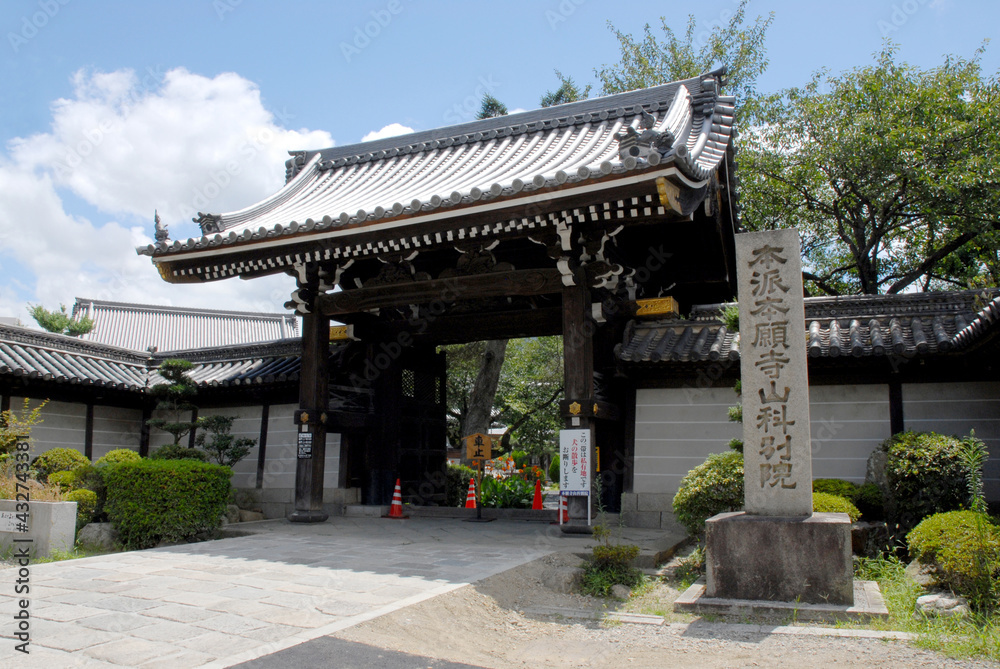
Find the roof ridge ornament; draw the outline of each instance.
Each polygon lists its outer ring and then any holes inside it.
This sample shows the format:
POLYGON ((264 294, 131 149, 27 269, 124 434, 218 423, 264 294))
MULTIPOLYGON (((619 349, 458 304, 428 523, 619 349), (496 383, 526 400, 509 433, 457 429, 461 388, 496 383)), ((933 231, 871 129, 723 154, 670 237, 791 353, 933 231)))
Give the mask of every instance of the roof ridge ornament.
POLYGON ((169 237, 168 226, 162 223, 157 210, 154 210, 154 238, 159 243, 165 243, 169 241, 169 237))
POLYGON ((200 226, 203 236, 210 234, 220 233, 222 230, 222 215, 198 212, 198 216, 191 220, 196 223, 200 226))

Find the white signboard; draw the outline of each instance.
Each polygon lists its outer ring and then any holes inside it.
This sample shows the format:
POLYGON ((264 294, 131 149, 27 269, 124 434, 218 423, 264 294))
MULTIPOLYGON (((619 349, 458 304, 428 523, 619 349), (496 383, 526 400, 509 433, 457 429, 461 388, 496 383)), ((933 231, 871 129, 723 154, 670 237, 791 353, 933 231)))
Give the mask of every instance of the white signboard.
POLYGON ((18 521, 16 517, 16 513, 13 511, 0 511, 0 532, 18 532, 18 521))
POLYGON ((560 494, 564 496, 590 496, 590 467, 591 431, 586 429, 560 430, 560 494))

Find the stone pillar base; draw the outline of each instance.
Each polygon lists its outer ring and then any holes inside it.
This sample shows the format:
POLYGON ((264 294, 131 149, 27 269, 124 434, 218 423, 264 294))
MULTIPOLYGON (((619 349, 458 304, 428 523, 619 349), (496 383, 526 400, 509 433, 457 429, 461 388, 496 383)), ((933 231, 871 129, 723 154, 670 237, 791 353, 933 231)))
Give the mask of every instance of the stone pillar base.
POLYGON ((845 513, 818 513, 802 517, 781 517, 748 515, 744 511, 718 514, 706 522, 706 596, 710 598, 837 604, 853 605, 853 568, 851 556, 851 521, 845 513))

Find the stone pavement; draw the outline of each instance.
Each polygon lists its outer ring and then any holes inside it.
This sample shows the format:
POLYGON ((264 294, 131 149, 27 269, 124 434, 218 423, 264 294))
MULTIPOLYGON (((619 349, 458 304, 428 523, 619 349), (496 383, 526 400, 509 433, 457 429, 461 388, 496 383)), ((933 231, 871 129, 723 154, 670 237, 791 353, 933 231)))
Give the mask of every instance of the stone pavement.
MULTIPOLYGON (((76 667, 226 667, 292 647, 457 588, 556 551, 583 552, 593 539, 585 535, 565 535, 549 524, 508 521, 472 523, 451 519, 395 520, 335 517, 319 525, 299 525, 280 520, 239 525, 254 533, 249 536, 30 566, 30 656, 14 651, 15 569, 0 570, 0 666, 50 669, 76 667)), ((663 532, 626 530, 630 541, 657 540, 663 532)))

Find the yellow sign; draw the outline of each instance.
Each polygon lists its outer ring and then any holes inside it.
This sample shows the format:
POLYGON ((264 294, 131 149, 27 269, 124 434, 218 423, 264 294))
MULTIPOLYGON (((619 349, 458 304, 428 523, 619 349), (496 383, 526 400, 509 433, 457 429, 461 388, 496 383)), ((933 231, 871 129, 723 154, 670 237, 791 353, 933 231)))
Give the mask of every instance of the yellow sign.
POLYGON ((638 308, 636 316, 679 314, 679 306, 676 300, 670 296, 662 298, 644 299, 635 300, 638 308))
POLYGON ((331 341, 346 340, 351 338, 348 332, 348 326, 344 325, 345 326, 331 326, 329 329, 329 337, 331 341))
POLYGON ((491 436, 478 433, 466 437, 467 459, 474 460, 486 460, 491 458, 492 446, 491 436))
POLYGON ((568 407, 570 414, 576 416, 580 414, 582 408, 580 404, 574 401, 568 407))

